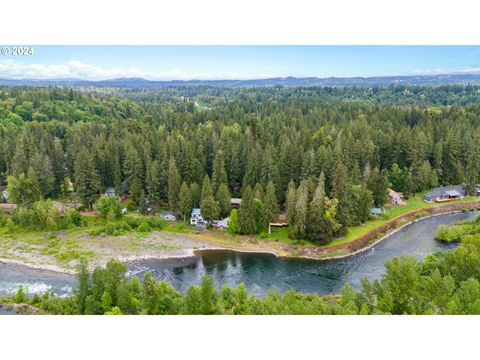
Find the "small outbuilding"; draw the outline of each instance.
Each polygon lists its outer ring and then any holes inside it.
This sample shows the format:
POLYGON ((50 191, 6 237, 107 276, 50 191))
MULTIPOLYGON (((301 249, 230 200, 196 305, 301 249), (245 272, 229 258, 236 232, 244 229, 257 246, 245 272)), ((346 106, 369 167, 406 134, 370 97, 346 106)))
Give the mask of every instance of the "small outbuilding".
POLYGON ((172 212, 168 211, 163 211, 160 213, 160 217, 165 220, 168 221, 176 221, 177 219, 176 215, 172 212))
POLYGON ((382 208, 372 208, 370 212, 373 215, 380 215, 384 214, 384 212, 382 208))
POLYGON ((108 187, 105 192, 105 195, 108 196, 116 196, 116 191, 114 187, 108 187))
POLYGON ((241 205, 242 199, 240 198, 231 198, 231 204, 232 208, 239 208, 241 205))

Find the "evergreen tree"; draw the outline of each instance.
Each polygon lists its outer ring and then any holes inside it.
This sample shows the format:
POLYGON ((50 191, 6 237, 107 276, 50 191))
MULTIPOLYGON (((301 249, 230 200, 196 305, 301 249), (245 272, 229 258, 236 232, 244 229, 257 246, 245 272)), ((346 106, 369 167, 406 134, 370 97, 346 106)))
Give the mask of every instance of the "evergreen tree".
POLYGON ((66 176, 65 165, 65 156, 62 145, 60 140, 56 137, 54 140, 53 144, 51 160, 52 164, 52 169, 54 178, 53 187, 53 194, 57 195, 61 194, 62 185, 66 176))
POLYGON ((192 207, 195 208, 200 208, 201 192, 200 186, 196 183, 195 182, 190 185, 190 192, 192 200, 192 207))
POLYGON ((216 195, 216 199, 219 205, 220 216, 223 217, 227 217, 231 210, 231 197, 226 183, 222 183, 218 188, 216 195))
POLYGON ((230 213, 228 223, 228 228, 229 232, 233 234, 237 234, 240 233, 241 229, 238 212, 236 209, 232 209, 232 211, 230 213))
POLYGON ((256 226, 255 211, 255 207, 253 193, 251 188, 248 184, 243 190, 242 195, 242 202, 239 211, 239 218, 241 233, 244 234, 255 234, 257 231, 256 226))
POLYGON ((209 221, 216 219, 218 216, 220 211, 218 202, 215 199, 213 195, 213 191, 211 183, 208 175, 205 175, 202 186, 200 206, 201 211, 203 218, 209 221))
POLYGON ((220 149, 216 154, 215 157, 213 164, 212 181, 213 192, 217 192, 221 184, 228 183, 227 178, 227 174, 225 169, 225 165, 223 153, 220 149))
POLYGON ((372 194, 375 207, 381 207, 387 202, 388 198, 388 177, 384 171, 380 172, 379 168, 374 168, 368 180, 367 185, 368 190, 370 190, 372 194))
POLYGON ((296 201, 295 208, 295 219, 292 230, 294 238, 301 239, 305 237, 307 229, 308 221, 308 191, 307 184, 303 180, 297 191, 296 201))
POLYGON ((172 210, 177 210, 178 208, 179 197, 179 193, 181 185, 181 180, 179 172, 176 165, 175 159, 172 156, 169 161, 168 174, 168 199, 169 205, 172 210))
POLYGON ((165 175, 160 164, 159 160, 154 160, 148 164, 146 176, 146 185, 148 194, 150 199, 158 203, 160 200, 165 198, 165 194, 164 190, 165 184, 165 180, 164 182, 165 175))
POLYGON ((286 198, 286 212, 287 220, 289 227, 289 232, 290 236, 294 237, 293 229, 295 222, 295 210, 297 199, 296 188, 295 184, 292 179, 288 185, 288 188, 286 198))
POLYGON ((279 208, 277 201, 276 191, 274 183, 271 181, 269 181, 266 188, 266 193, 264 198, 263 207, 262 221, 265 226, 268 226, 269 223, 278 222, 279 208))
MULTIPOLYGON (((337 214, 337 218, 339 222, 342 226, 340 230, 341 234, 345 232, 347 227, 351 224, 351 220, 350 193, 350 188, 348 184, 348 175, 347 168, 342 163, 338 163, 333 173, 332 178, 332 189, 331 196, 338 201, 337 214)), ((371 176, 368 178, 371 179, 371 176)))
POLYGON ((192 198, 191 194, 190 189, 186 182, 183 182, 181 188, 180 187, 179 204, 179 212, 183 217, 184 222, 188 216, 189 216, 192 209, 192 198))
POLYGON ((93 162, 93 157, 86 146, 83 146, 78 153, 75 163, 75 184, 78 190, 78 195, 82 203, 86 208, 91 209, 101 191, 101 184, 97 170, 93 162))
POLYGON ((144 190, 143 189, 139 200, 139 213, 143 215, 147 215, 149 213, 148 208, 147 198, 146 198, 144 190))

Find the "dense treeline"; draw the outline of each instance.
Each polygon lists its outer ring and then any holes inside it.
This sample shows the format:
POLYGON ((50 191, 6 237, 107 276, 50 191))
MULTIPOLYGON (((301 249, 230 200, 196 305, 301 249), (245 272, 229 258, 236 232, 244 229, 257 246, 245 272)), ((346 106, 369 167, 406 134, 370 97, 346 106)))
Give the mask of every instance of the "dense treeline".
POLYGON ((156 280, 151 273, 146 273, 141 281, 136 277, 127 278, 125 264, 111 260, 105 268, 97 268, 90 273, 85 263, 81 264, 78 275, 79 282, 73 296, 62 298, 46 293, 42 296, 35 295, 32 299, 28 300, 22 287, 12 299, 17 302, 29 302, 42 309, 54 314, 480 314, 480 267, 478 266, 480 254, 480 234, 476 232, 463 240, 461 246, 453 251, 428 255, 423 262, 418 262, 412 257, 393 258, 385 263, 386 272, 380 279, 373 282, 363 278, 361 290, 357 291, 347 284, 342 289, 339 295, 302 294, 291 290, 282 295, 272 290, 264 299, 249 295, 242 283, 236 289, 224 284, 219 291, 210 275, 203 277, 199 286, 191 286, 183 296, 166 282, 156 280))
POLYGON ((129 188, 133 202, 139 204, 143 197, 164 204, 188 217, 191 207, 200 207, 207 220, 227 215, 230 211, 228 200, 232 195, 247 198, 238 212, 238 231, 245 234, 262 232, 283 207, 289 215, 291 236, 325 242, 345 232, 348 227, 365 221, 372 206, 380 207, 386 202, 386 190, 389 185, 408 196, 438 184, 466 183, 470 193, 479 179, 480 153, 480 106, 475 104, 461 106, 478 97, 477 86, 442 86, 432 87, 342 88, 172 89, 155 92, 126 92, 119 96, 58 88, 0 87, 0 182, 17 188, 12 200, 26 206, 40 199, 64 196, 71 179, 84 206, 91 208, 107 187, 113 186, 120 192, 123 184, 129 188), (430 100, 436 97, 447 99, 445 103, 454 106, 432 106, 430 100), (206 110, 196 105, 198 98, 214 108, 206 110), (324 223, 320 234, 317 223, 324 223))

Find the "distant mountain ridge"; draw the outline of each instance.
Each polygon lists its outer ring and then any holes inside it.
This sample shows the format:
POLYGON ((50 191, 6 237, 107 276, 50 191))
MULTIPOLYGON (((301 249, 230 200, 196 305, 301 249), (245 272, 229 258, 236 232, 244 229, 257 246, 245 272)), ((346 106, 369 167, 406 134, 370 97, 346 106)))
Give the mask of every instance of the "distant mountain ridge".
POLYGON ((393 76, 359 77, 329 77, 325 78, 311 77, 305 77, 301 78, 293 77, 256 79, 246 80, 172 80, 166 81, 148 80, 141 78, 122 78, 107 80, 92 81, 77 79, 16 79, 0 78, 0 85, 21 86, 86 86, 109 87, 152 88, 156 88, 178 86, 209 86, 232 87, 277 86, 381 86, 394 84, 417 85, 468 84, 480 84, 480 73, 462 74, 452 74, 393 76))

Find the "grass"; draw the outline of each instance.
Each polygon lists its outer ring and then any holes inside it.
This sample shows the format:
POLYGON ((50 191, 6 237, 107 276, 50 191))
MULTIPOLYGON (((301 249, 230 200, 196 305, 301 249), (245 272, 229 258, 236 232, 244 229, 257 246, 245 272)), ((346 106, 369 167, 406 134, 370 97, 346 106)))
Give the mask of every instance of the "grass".
MULTIPOLYGON (((423 200, 423 194, 408 199, 406 205, 401 206, 399 205, 385 208, 385 214, 371 219, 364 224, 350 227, 344 237, 335 239, 328 244, 323 246, 325 249, 352 242, 374 229, 388 222, 409 212, 441 205, 437 203, 428 203, 423 200)), ((288 227, 283 228, 272 228, 272 234, 266 237, 258 236, 259 239, 264 239, 292 245, 313 246, 316 244, 306 239, 302 240, 295 240, 288 237, 288 227)), ((463 199, 455 201, 457 203, 466 203, 479 200, 477 197, 466 197, 463 199)))
MULTIPOLYGON (((348 229, 347 233, 343 238, 335 239, 330 243, 324 246, 327 248, 336 246, 351 242, 379 226, 384 224, 411 211, 430 208, 431 207, 439 206, 441 204, 435 203, 428 203, 423 200, 423 195, 412 197, 407 200, 407 204, 402 206, 398 205, 386 209, 386 213, 374 219, 367 221, 365 224, 351 227, 348 229)), ((463 199, 455 201, 457 203, 467 202, 466 203, 478 200, 478 197, 466 197, 463 199)))

